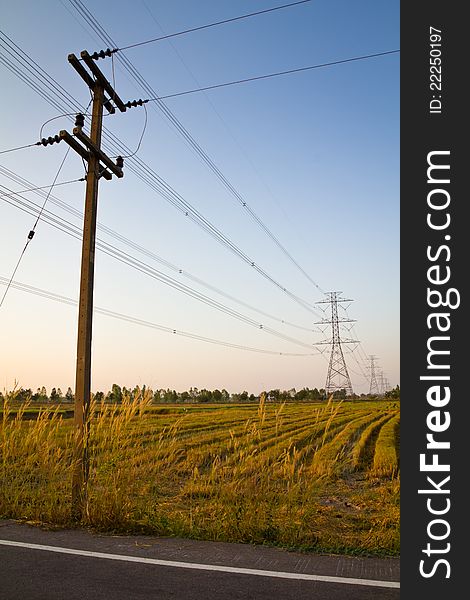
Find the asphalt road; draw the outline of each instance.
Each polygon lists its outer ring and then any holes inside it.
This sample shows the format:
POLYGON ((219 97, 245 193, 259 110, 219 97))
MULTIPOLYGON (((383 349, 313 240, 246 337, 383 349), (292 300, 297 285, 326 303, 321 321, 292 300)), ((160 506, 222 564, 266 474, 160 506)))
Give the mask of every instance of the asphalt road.
POLYGON ((47 531, 9 521, 0 521, 0 599, 8 600, 221 600, 399 600, 399 559, 376 559, 305 554, 248 545, 138 536, 97 536, 84 531, 47 531))

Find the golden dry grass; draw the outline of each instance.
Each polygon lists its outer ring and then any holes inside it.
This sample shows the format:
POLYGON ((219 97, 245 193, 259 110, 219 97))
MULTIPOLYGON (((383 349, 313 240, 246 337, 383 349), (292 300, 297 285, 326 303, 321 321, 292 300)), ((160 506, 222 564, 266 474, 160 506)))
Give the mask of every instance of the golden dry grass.
MULTIPOLYGON (((217 540, 278 544, 287 547, 326 551, 393 555, 399 552, 399 483, 396 466, 386 471, 384 453, 391 443, 395 449, 397 409, 384 402, 364 402, 273 405, 262 399, 258 405, 176 406, 154 407, 147 396, 140 394, 135 400, 125 399, 121 405, 92 405, 89 444, 90 466, 86 506, 81 524, 103 531, 139 532, 217 540), (367 448, 368 461, 359 460, 367 448)), ((11 397, 6 398, 0 434, 0 516, 56 525, 72 525, 70 503, 72 421, 62 418, 57 410, 43 410, 35 420, 23 420, 21 410, 13 419, 8 415, 11 397)))

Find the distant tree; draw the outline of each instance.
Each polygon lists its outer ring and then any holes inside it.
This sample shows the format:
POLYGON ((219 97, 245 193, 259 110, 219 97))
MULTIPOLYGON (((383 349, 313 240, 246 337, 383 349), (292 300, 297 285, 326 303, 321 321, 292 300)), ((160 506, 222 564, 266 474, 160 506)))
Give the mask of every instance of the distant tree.
POLYGON ((207 403, 212 402, 213 396, 212 392, 206 389, 203 389, 199 391, 197 398, 198 401, 203 403, 207 403))
POLYGON ((101 403, 103 402, 105 397, 104 392, 100 391, 97 391, 94 395, 94 399, 96 402, 101 403))
POLYGON ((21 387, 15 392, 14 399, 19 402, 26 402, 32 399, 32 392, 31 388, 25 389, 21 387))
POLYGON ((60 387, 58 387, 57 390, 57 395, 59 400, 62 400, 63 398, 63 394, 60 387))
POLYGON ((40 390, 40 400, 43 401, 47 401, 48 399, 47 391, 45 386, 42 386, 40 390))
POLYGON ((58 400, 58 396, 57 391, 55 387, 54 386, 51 390, 50 397, 50 401, 53 402, 57 402, 58 400))
POLYGON ((74 400, 74 395, 72 390, 69 386, 65 395, 65 398, 67 402, 73 402, 74 400))
MULTIPOLYGON (((123 392, 118 384, 114 384, 112 385, 111 396, 111 402, 117 403, 121 403, 122 402, 123 392)), ((126 390, 126 388, 123 389, 126 390)))
POLYGON ((162 390, 160 391, 161 401, 162 401, 166 403, 174 403, 178 402, 178 395, 176 391, 174 390, 170 390, 169 388, 166 390, 162 390))
POLYGON ((400 399, 400 387, 398 384, 395 388, 386 392, 385 393, 385 397, 391 399, 400 399))
POLYGON ((218 389, 216 389, 212 391, 212 400, 215 402, 221 402, 222 400, 222 392, 218 389))
POLYGON ((235 403, 240 403, 247 402, 248 400, 248 396, 249 396, 247 391, 244 391, 240 393, 233 393, 231 396, 231 401, 235 403))
POLYGON ((273 389, 269 391, 266 397, 267 401, 271 401, 275 402, 279 401, 280 397, 280 393, 281 393, 279 389, 273 389))
POLYGON ((295 400, 299 401, 303 401, 307 399, 308 397, 309 390, 306 388, 304 388, 296 392, 295 397, 294 395, 295 400))

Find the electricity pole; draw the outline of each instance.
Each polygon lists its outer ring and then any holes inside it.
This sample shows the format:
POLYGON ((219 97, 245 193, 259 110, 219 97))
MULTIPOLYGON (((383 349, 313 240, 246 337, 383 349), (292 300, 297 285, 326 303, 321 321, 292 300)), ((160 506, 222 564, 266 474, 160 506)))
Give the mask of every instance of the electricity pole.
POLYGON ((79 305, 74 422, 75 429, 73 455, 74 463, 72 479, 72 514, 75 519, 81 519, 86 498, 86 486, 88 475, 88 447, 89 413, 91 393, 91 355, 95 250, 98 193, 98 185, 100 177, 110 180, 113 174, 119 178, 123 177, 123 159, 119 156, 115 163, 101 151, 103 108, 105 106, 110 114, 115 112, 114 103, 121 112, 126 112, 126 107, 87 51, 82 51, 80 57, 89 69, 90 74, 74 54, 68 55, 68 60, 89 87, 92 95, 92 112, 90 138, 83 131, 84 115, 78 114, 72 136, 65 130, 58 135, 88 162, 83 232, 79 305))
POLYGON ((74 421, 73 471, 72 478, 72 515, 77 521, 81 519, 86 498, 86 488, 89 467, 88 460, 88 434, 90 423, 91 377, 91 355, 94 275, 98 190, 99 179, 103 177, 109 181, 113 174, 119 178, 123 177, 123 157, 117 156, 116 163, 101 150, 103 110, 105 107, 110 115, 115 113, 115 106, 123 113, 128 108, 140 106, 150 101, 139 99, 124 103, 95 63, 99 59, 110 57, 114 51, 109 49, 91 54, 82 50, 80 60, 73 54, 68 55, 68 61, 88 86, 92 97, 92 115, 89 138, 83 131, 85 115, 77 113, 73 135, 62 129, 57 136, 42 139, 41 143, 46 146, 63 140, 88 163, 87 175, 82 248, 76 370, 74 421), (89 68, 88 72, 82 62, 89 68))

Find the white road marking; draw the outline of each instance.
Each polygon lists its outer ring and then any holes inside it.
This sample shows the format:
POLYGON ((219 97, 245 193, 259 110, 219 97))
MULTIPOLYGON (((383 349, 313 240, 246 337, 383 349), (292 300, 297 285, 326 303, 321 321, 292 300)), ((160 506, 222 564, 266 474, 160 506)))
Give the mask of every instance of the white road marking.
POLYGON ((298 580, 315 581, 353 585, 360 585, 374 587, 400 588, 399 582, 393 581, 385 581, 311 574, 274 571, 215 565, 166 560, 106 553, 30 543, 6 540, 0 540, 0 545, 18 547, 64 554, 69 554, 87 557, 164 566, 169 567, 230 573, 298 580))

